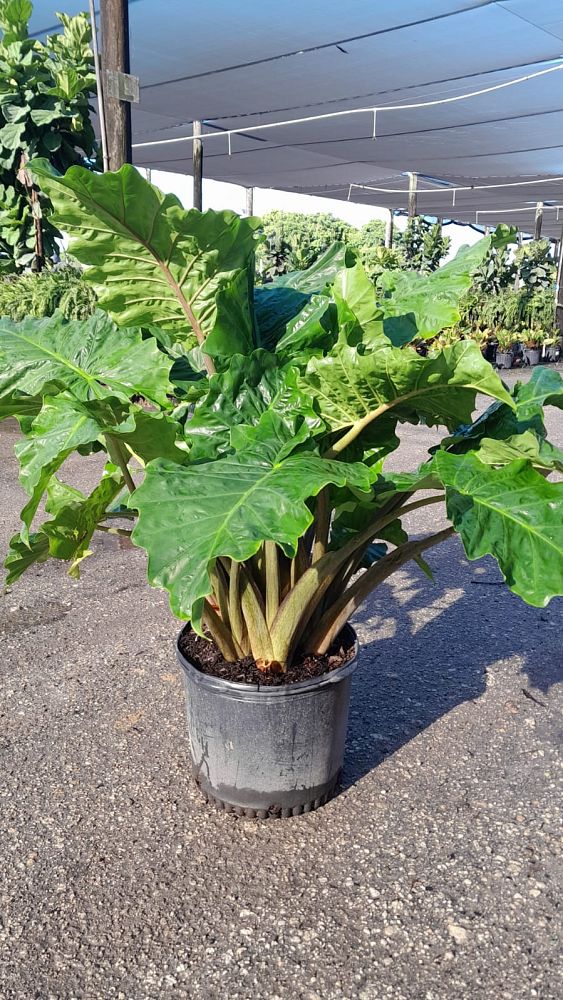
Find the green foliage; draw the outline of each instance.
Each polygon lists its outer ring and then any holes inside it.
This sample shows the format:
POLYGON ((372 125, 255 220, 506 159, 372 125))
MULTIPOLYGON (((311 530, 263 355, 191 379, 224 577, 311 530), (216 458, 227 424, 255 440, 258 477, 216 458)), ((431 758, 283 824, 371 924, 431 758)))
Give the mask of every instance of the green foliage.
POLYGON ((451 240, 443 236, 440 223, 431 223, 421 215, 408 220, 407 226, 402 236, 401 245, 406 266, 418 271, 435 271, 448 252, 451 240))
POLYGON ((210 634, 230 661, 251 654, 261 669, 284 669, 298 650, 323 654, 368 593, 410 559, 431 575, 422 554, 458 530, 469 558, 493 554, 510 588, 528 602, 541 607, 563 588, 563 554, 560 536, 562 486, 545 477, 561 467, 561 454, 546 441, 543 406, 563 406, 563 380, 555 371, 536 370, 530 382, 509 392, 473 342, 454 344, 423 358, 412 350, 412 340, 437 336, 455 314, 491 241, 466 249, 442 269, 420 275, 386 271, 377 288, 342 244, 330 249, 310 270, 285 276, 255 297, 251 291, 257 225, 225 213, 184 211, 175 199, 165 198, 129 167, 97 178, 75 166, 61 179, 39 167, 71 245, 112 319, 99 312, 84 322, 67 322, 58 314, 47 320, 0 321, 0 415, 16 415, 23 432, 17 448, 21 482, 29 497, 6 561, 10 582, 35 563, 50 557, 68 561, 74 575, 92 548, 96 530, 131 532, 114 525, 135 523, 132 540, 147 551, 150 583, 168 590, 174 612, 210 634), (385 457, 399 446, 402 425, 421 423, 445 428, 446 436, 420 468, 400 475, 386 470, 385 457), (106 451, 105 471, 89 497, 59 481, 57 474, 71 451, 106 451), (428 536, 409 540, 403 516, 432 503, 441 504, 453 524, 428 536), (198 356, 202 370, 185 402, 178 404, 172 379, 179 362, 187 372, 198 356), (477 392, 494 400, 488 411, 472 423, 477 392), (34 516, 44 495, 49 519, 36 529, 34 516), (142 333, 128 324, 148 325, 142 333), (142 395, 145 408, 131 400, 142 395))
POLYGON ((38 274, 32 273, 0 279, 0 315, 18 321, 28 317, 40 318, 50 316, 57 310, 67 319, 85 319, 93 313, 96 307, 96 296, 91 286, 84 279, 81 270, 70 265, 53 269, 44 270, 38 274))
POLYGON ((547 240, 530 241, 524 244, 516 251, 515 262, 520 280, 529 293, 533 293, 540 289, 546 289, 552 286, 555 279, 555 263, 551 254, 551 241, 547 240))
POLYGON ((41 42, 28 36, 27 24, 33 8, 29 0, 0 0, 0 28, 3 33, 0 43, 0 263, 11 270, 20 270, 35 262, 38 267, 57 252, 56 240, 61 234, 48 219, 50 204, 33 183, 26 166, 30 158, 45 156, 59 172, 96 154, 96 142, 90 118, 89 98, 95 89, 88 17, 83 13, 75 17, 58 14, 63 30, 41 42))
POLYGON ((328 213, 305 214, 280 211, 273 211, 262 218, 263 243, 259 246, 257 254, 257 268, 259 279, 268 282, 293 271, 309 269, 334 243, 344 244, 354 250, 369 272, 369 263, 376 247, 383 246, 385 227, 380 220, 372 220, 359 229, 328 213))

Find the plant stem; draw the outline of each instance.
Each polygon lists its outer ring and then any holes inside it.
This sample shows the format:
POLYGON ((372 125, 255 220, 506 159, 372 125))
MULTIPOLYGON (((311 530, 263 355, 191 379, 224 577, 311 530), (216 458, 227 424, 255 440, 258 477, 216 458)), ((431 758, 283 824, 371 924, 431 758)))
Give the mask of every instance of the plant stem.
POLYGON ((112 435, 106 433, 105 437, 108 451, 110 457, 121 470, 127 487, 132 494, 135 491, 136 487, 128 466, 126 454, 120 441, 112 435))
POLYGON ((321 655, 327 651, 335 638, 353 613, 371 592, 406 562, 428 549, 442 542, 456 532, 452 525, 437 533, 417 541, 405 543, 377 562, 358 579, 324 615, 307 644, 308 651, 321 655))
POLYGON ((245 566, 241 564, 240 577, 241 581, 240 592, 240 603, 250 642, 253 657, 259 669, 267 669, 272 667, 275 661, 270 633, 266 622, 265 613, 260 596, 250 575, 246 570, 245 566))
POLYGON ((265 589, 266 609, 266 620, 269 628, 270 628, 279 608, 280 598, 280 584, 279 557, 276 543, 268 539, 264 544, 264 554, 266 585, 265 589))
POLYGON ((337 457, 348 445, 354 441, 365 428, 375 419, 390 409, 396 401, 389 403, 383 404, 367 414, 361 419, 354 423, 350 429, 337 441, 333 444, 329 450, 325 453, 324 458, 331 459, 337 457))
POLYGON ((239 656, 228 629, 210 603, 206 599, 204 608, 203 619, 209 630, 212 637, 225 659, 229 662, 236 662, 239 656))
POLYGON ((245 626, 240 603, 240 574, 241 564, 231 559, 229 564, 226 560, 222 560, 221 563, 229 578, 228 606, 230 626, 234 641, 243 651, 245 648, 245 643, 244 639, 245 631, 245 626))
POLYGON ((325 554, 327 549, 330 526, 331 513, 329 501, 329 488, 325 487, 317 496, 317 500, 315 518, 315 530, 312 557, 313 562, 317 561, 325 554))
POLYGON ((132 535, 132 531, 126 529, 116 528, 111 527, 98 524, 95 530, 127 537, 129 537, 132 535))

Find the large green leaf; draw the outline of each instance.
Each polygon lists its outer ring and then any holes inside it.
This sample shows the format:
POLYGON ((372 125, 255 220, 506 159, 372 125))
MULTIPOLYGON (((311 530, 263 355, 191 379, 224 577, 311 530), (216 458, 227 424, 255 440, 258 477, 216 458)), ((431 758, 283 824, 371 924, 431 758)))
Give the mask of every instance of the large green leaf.
POLYGON ((320 422, 313 410, 309 399, 297 389, 295 375, 291 370, 281 368, 277 356, 263 350, 258 350, 248 357, 234 355, 227 370, 210 378, 208 391, 197 404, 193 415, 185 427, 186 438, 190 445, 190 462, 213 459, 230 449, 233 429, 243 426, 255 426, 267 411, 272 410, 289 421, 298 414, 314 430, 319 428, 320 422))
POLYGON ((382 311, 376 300, 376 290, 359 261, 354 266, 344 269, 338 274, 332 287, 337 310, 340 339, 352 343, 360 342, 369 346, 375 346, 382 343, 388 346, 384 333, 382 311))
POLYGON ((335 242, 317 259, 313 265, 305 270, 289 272, 274 279, 272 283, 275 287, 288 287, 309 294, 321 291, 328 285, 332 284, 338 274, 342 269, 352 266, 355 261, 355 255, 346 245, 340 242, 335 242))
POLYGON ((47 398, 41 411, 34 421, 30 435, 16 444, 15 450, 20 466, 20 480, 30 499, 23 509, 21 515, 24 525, 22 529, 22 540, 27 541, 29 537, 29 528, 50 478, 74 450, 95 440, 101 434, 98 420, 73 399, 62 394, 53 398, 47 398))
POLYGON ((525 383, 517 383, 513 391, 516 402, 517 413, 520 420, 531 420, 537 413, 538 409, 546 405, 552 405, 563 409, 563 378, 558 371, 540 366, 535 368, 530 379, 525 383))
POLYGON ((546 435, 543 416, 543 405, 563 406, 563 380, 556 370, 537 367, 527 383, 517 382, 512 391, 512 406, 496 401, 472 423, 458 428, 455 435, 442 441, 439 448, 461 453, 477 449, 484 438, 489 438, 500 441, 531 431, 540 439, 544 439, 546 435))
POLYGON ((442 424, 452 429, 469 419, 474 407, 476 392, 482 392, 512 405, 511 398, 491 366, 486 362, 475 344, 465 341, 444 350, 432 358, 423 358, 410 349, 382 348, 362 355, 356 348, 340 344, 326 357, 310 361, 305 375, 299 379, 299 385, 315 399, 321 416, 332 430, 367 427, 376 416, 380 422, 401 420, 417 422, 423 418, 428 425, 442 424))
POLYGON ((17 534, 12 537, 4 563, 6 571, 6 586, 12 585, 32 564, 45 562, 49 557, 49 541, 44 532, 40 531, 30 535, 27 543, 22 540, 21 536, 17 534))
POLYGON ((341 243, 333 243, 308 270, 291 272, 278 277, 272 282, 256 288, 254 294, 254 304, 258 342, 262 347, 273 350, 279 342, 284 342, 284 354, 289 354, 290 345, 313 347, 312 338, 319 336, 324 342, 325 336, 322 332, 326 325, 311 327, 311 321, 315 322, 321 319, 330 303, 327 296, 325 309, 318 309, 322 302, 317 296, 333 283, 340 271, 354 263, 354 254, 341 243), (311 296, 315 297, 315 305, 312 312, 306 312, 311 296), (305 324, 308 328, 298 339, 293 336, 305 324))
POLYGON ((487 465, 505 465, 515 460, 520 459, 528 460, 536 468, 547 470, 563 471, 563 451, 532 432, 528 430, 520 434, 513 435, 501 440, 486 437, 481 440, 476 456, 487 465))
POLYGON ((105 472, 102 479, 89 496, 82 500, 76 499, 59 508, 53 520, 45 522, 40 529, 49 540, 49 553, 52 557, 71 562, 69 575, 79 577, 79 565, 86 557, 92 554, 89 546, 96 527, 102 521, 108 508, 122 490, 122 480, 118 470, 105 472))
POLYGON ((386 320, 396 317, 407 318, 403 324, 385 322, 385 332, 397 347, 416 337, 427 339, 434 336, 446 327, 454 325, 460 320, 459 304, 463 295, 470 286, 473 273, 482 262, 490 246, 490 238, 484 238, 472 246, 464 246, 458 252, 455 258, 433 272, 424 275, 414 271, 393 270, 384 272, 379 280, 379 287, 382 293, 380 304, 386 320))
POLYGON ((314 294, 300 312, 289 321, 285 327, 285 333, 278 342, 276 348, 276 353, 293 361, 299 355, 306 351, 322 353, 332 347, 336 340, 335 332, 329 317, 330 298, 326 295, 314 294))
POLYGON ((209 572, 218 556, 243 561, 255 554, 263 541, 269 539, 277 542, 288 555, 295 554, 297 542, 312 522, 313 516, 306 502, 330 482, 341 486, 349 481, 367 490, 366 473, 362 466, 327 461, 309 452, 291 455, 281 462, 271 448, 258 445, 245 451, 192 467, 182 467, 160 459, 148 465, 145 480, 132 496, 132 502, 139 511, 139 519, 133 534, 133 541, 148 551, 150 583, 169 590, 172 609, 179 617, 190 618, 199 627, 204 599, 211 591, 209 572))
POLYGON ((229 325, 228 313, 238 303, 237 328, 230 327, 234 337, 227 353, 245 352, 252 340, 248 302, 248 285, 240 282, 239 274, 252 264, 259 219, 242 219, 232 212, 185 210, 175 195, 165 195, 142 178, 136 169, 127 164, 115 173, 97 174, 80 167, 71 167, 63 177, 55 174, 47 161, 36 160, 32 165, 41 187, 50 197, 55 208, 54 221, 69 235, 71 253, 89 268, 85 277, 94 285, 101 306, 109 312, 120 325, 156 325, 176 332, 178 338, 193 332, 200 341, 209 336, 206 353, 221 354, 224 349, 224 328, 229 325), (224 297, 222 314, 218 316, 217 294, 222 289, 224 297), (240 295, 246 296, 246 308, 240 308, 240 295))
POLYGON ((160 351, 154 339, 143 340, 140 330, 120 329, 102 312, 97 312, 85 321, 68 321, 58 314, 46 319, 27 319, 19 323, 4 318, 0 319, 0 397, 22 390, 30 395, 39 394, 50 384, 69 390, 79 399, 115 395, 128 399, 135 393, 165 405, 171 388, 168 377, 171 361, 160 351))
POLYGON ((448 515, 460 535, 467 555, 472 560, 490 554, 496 558, 508 586, 529 604, 540 607, 545 606, 553 596, 563 594, 563 483, 551 483, 524 461, 516 461, 500 469, 490 468, 473 455, 456 455, 446 452, 437 452, 433 464, 446 489, 448 515))

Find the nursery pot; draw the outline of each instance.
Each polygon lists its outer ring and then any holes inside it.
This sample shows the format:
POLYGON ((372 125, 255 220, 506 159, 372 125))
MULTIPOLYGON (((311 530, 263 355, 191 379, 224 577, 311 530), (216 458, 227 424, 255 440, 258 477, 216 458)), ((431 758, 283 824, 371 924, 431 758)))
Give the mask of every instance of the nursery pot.
POLYGON ((512 367, 512 354, 508 352, 504 352, 497 350, 496 358, 496 362, 497 366, 508 369, 512 367))
POLYGON ((538 365, 540 361, 540 356, 541 352, 539 348, 524 348, 524 355, 525 359, 530 366, 534 365, 538 365))
POLYGON ((187 660, 177 644, 177 655, 183 671, 187 703, 187 720, 194 777, 205 798, 224 810, 252 818, 288 817, 311 811, 326 803, 338 789, 343 760, 349 708, 351 677, 357 665, 358 644, 354 631, 346 625, 355 643, 354 657, 339 667, 311 680, 274 686, 230 682, 204 673, 187 660))

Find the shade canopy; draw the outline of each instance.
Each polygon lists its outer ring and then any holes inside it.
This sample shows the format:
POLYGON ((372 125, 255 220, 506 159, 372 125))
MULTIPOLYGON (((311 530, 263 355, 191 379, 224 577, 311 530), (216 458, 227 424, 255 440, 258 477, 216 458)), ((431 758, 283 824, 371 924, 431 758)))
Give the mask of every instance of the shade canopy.
MULTIPOLYGON (((269 187, 399 209, 407 208, 408 171, 418 173, 418 212, 485 225, 507 222, 531 231, 537 201, 544 201, 543 233, 559 237, 563 220, 563 71, 563 5, 560 0, 367 0, 290 0, 270 5, 261 0, 209 0, 198 4, 185 0, 130 0, 131 70, 140 77, 141 99, 133 110, 134 161, 138 165, 190 174, 192 121, 199 118, 212 137, 204 140, 204 170, 207 177, 249 186, 269 187), (362 113, 289 124, 267 130, 241 133, 242 128, 362 108, 362 113), (522 82, 480 94, 476 92, 540 73, 522 82), (384 108, 436 101, 424 107, 388 110, 384 108), (240 130, 227 137, 224 130, 240 130)), ((31 29, 39 35, 55 26, 57 3, 37 2, 31 29)), ((65 0, 64 9, 72 14, 87 8, 86 0, 65 0)))

